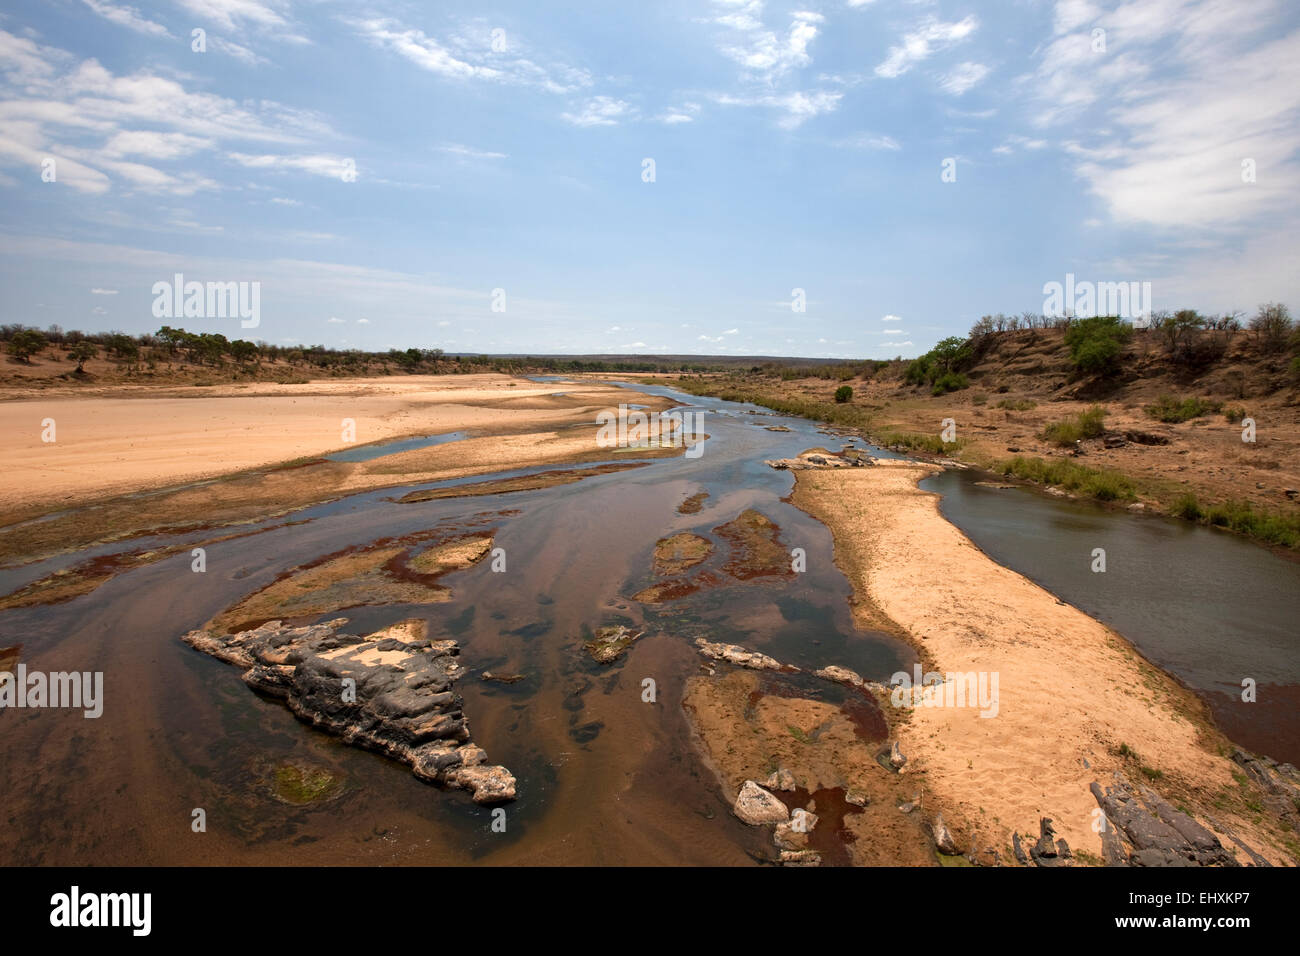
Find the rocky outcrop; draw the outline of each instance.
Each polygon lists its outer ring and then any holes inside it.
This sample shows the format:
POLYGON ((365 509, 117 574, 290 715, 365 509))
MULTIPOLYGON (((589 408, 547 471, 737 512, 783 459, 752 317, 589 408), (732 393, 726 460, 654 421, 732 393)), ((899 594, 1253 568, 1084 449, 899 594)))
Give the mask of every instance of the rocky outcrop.
POLYGON ((739 791, 733 807, 734 814, 750 826, 784 823, 789 820, 789 812, 785 804, 778 798, 752 780, 746 780, 739 791))
POLYGON ((1232 759, 1262 792, 1261 802, 1289 823, 1296 829, 1300 829, 1300 770, 1288 763, 1279 763, 1268 757, 1256 757, 1237 747, 1232 755, 1232 759))
POLYGON ((1040 819, 1040 838, 1029 851, 1030 858, 1039 867, 1072 866, 1072 855, 1065 839, 1055 839, 1055 831, 1052 825, 1052 819, 1044 817, 1040 819))
POLYGON ((635 640, 642 636, 643 631, 634 631, 624 626, 601 627, 597 631, 594 639, 584 646, 592 659, 601 664, 610 664, 617 660, 635 640))
POLYGON ((931 824, 931 832, 939 853, 950 856, 955 856, 961 853, 951 832, 943 819, 942 813, 937 813, 931 824))
POLYGON ((516 799, 515 779, 504 767, 488 765, 484 751, 472 743, 460 696, 453 692, 453 684, 465 672, 456 659, 460 649, 454 640, 432 641, 425 638, 423 621, 406 621, 365 637, 341 632, 348 619, 340 618, 321 624, 290 628, 275 620, 252 630, 218 636, 202 629, 183 635, 186 644, 244 670, 243 679, 256 692, 282 700, 295 716, 356 746, 377 751, 411 766, 421 780, 470 791, 476 803, 491 804, 516 799))
POLYGON ((703 638, 696 638, 695 645, 701 654, 711 659, 725 661, 739 666, 757 670, 798 670, 763 654, 749 651, 739 645, 709 642, 703 638))
POLYGON ((863 453, 855 451, 853 454, 837 455, 827 452, 806 452, 797 457, 764 461, 768 466, 778 470, 790 470, 795 471, 815 469, 826 469, 869 466, 875 464, 875 459, 863 453))
POLYGON ((1104 814, 1101 833, 1103 861, 1111 866, 1237 866, 1237 860, 1221 843, 1217 836, 1191 816, 1178 810, 1145 785, 1135 788, 1123 774, 1116 772, 1114 785, 1103 789, 1096 781, 1089 787, 1104 814))

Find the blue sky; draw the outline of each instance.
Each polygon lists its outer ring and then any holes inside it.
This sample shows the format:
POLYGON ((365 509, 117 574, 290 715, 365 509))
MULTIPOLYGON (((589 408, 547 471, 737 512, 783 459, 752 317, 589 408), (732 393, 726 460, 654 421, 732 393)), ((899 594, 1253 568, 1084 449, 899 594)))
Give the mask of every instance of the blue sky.
POLYGON ((417 345, 472 352, 634 352, 875 357, 916 354, 989 312, 1040 311, 1045 282, 1151 281, 1155 307, 1253 311, 1262 301, 1300 302, 1300 5, 1286 0, 1008 0, 992 3, 897 0, 440 3, 307 0, 51 0, 0 14, 0 319, 43 326, 154 332, 152 285, 163 279, 261 283, 261 325, 251 331, 218 317, 168 323, 268 341, 379 349, 417 345), (793 289, 804 289, 806 311, 792 310, 793 289), (504 311, 492 311, 493 289, 504 290, 504 311))

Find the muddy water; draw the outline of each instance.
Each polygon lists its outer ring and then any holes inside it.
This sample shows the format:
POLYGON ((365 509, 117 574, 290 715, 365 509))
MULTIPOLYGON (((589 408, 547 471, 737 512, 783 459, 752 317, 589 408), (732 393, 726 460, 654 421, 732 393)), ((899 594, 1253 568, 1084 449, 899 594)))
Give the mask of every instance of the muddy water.
POLYGON ((1131 641, 1146 657, 1200 694, 1208 703, 1217 723, 1234 741, 1253 750, 1300 765, 1300 563, 1287 560, 1230 533, 1165 518, 1117 512, 1092 503, 1051 498, 1026 488, 994 489, 976 484, 991 477, 977 472, 948 471, 922 482, 921 488, 943 494, 940 510, 994 560, 1020 573, 1107 624, 1131 641), (1241 700, 1246 678, 1256 683, 1257 701, 1241 700), (1092 571, 1097 548, 1105 551, 1105 572, 1092 571))
MULTIPOLYGON (((841 664, 877 681, 912 663, 911 651, 894 639, 855 630, 848 611, 849 584, 833 565, 829 531, 785 502, 793 477, 761 463, 831 442, 809 423, 715 400, 701 400, 708 441, 700 458, 655 459, 645 467, 546 489, 487 497, 398 504, 392 490, 365 493, 296 514, 301 523, 207 546, 206 573, 192 573, 188 552, 121 575, 90 594, 63 604, 0 613, 0 647, 19 644, 28 669, 104 672, 104 716, 49 710, 0 710, 0 863, 128 864, 437 863, 744 864, 771 838, 738 822, 694 747, 680 705, 684 680, 700 670, 692 638, 734 641, 802 666, 841 664), (281 705, 250 694, 235 669, 187 648, 177 638, 298 564, 376 538, 471 525, 494 528, 508 565, 502 574, 485 563, 443 579, 455 598, 442 605, 367 607, 339 611, 360 634, 413 615, 429 621, 431 638, 457 638, 470 674, 459 683, 474 740, 518 777, 519 799, 506 808, 506 833, 493 832, 491 811, 416 781, 408 769, 304 727, 281 705), (713 530, 749 508, 757 509, 779 525, 782 546, 806 550, 806 573, 738 583, 720 570, 728 551, 713 530), (657 609, 629 599, 651 581, 653 545, 662 536, 688 530, 711 539, 719 549, 705 566, 723 583, 657 609), (647 631, 616 665, 590 662, 581 645, 598 626, 623 623, 647 631), (277 783, 286 767, 328 772, 340 782, 327 799, 301 807, 286 801, 277 783), (701 490, 709 495, 700 513, 680 516, 676 505, 701 490), (526 676, 510 685, 479 681, 483 669, 526 676), (655 703, 642 702, 646 679, 655 681, 655 703), (772 433, 761 426, 780 423, 792 431, 772 433), (207 830, 195 832, 199 809, 207 830)), ((36 578, 85 554, 11 571, 18 581, 36 578)))

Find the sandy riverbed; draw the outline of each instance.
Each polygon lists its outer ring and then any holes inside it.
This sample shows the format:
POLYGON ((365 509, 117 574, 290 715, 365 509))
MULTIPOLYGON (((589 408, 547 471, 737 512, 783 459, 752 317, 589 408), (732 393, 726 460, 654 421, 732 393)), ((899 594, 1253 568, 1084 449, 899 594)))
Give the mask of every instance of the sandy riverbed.
POLYGON ((1209 808, 1277 864, 1287 861, 1271 837, 1223 804, 1235 785, 1224 739, 1208 724, 1195 697, 1141 658, 1126 641, 1100 623, 987 557, 938 511, 938 496, 916 487, 936 466, 883 460, 869 469, 799 472, 793 501, 833 529, 836 559, 859 593, 906 631, 936 672, 996 672, 999 678, 997 716, 982 717, 979 707, 918 707, 890 714, 911 773, 962 839, 1006 852, 1011 831, 1037 836, 1040 817, 1049 817, 1071 847, 1099 854, 1091 782, 1109 783, 1117 768, 1134 777, 1144 766, 1161 774, 1155 787, 1173 801, 1199 811, 1209 808))
MULTIPOLYGON (((535 383, 508 375, 478 374, 320 381, 293 385, 267 384, 111 392, 97 397, 60 397, 47 393, 27 400, 0 402, 0 430, 6 437, 6 467, 0 477, 0 495, 8 520, 104 497, 179 484, 393 438, 461 431, 473 434, 525 433, 586 421, 594 424, 595 409, 631 400, 627 391, 599 384, 535 383), (54 419, 55 442, 44 441, 45 419, 54 419), (356 424, 351 442, 344 436, 345 418, 356 424)), ((472 455, 494 456, 491 448, 470 445, 453 453, 464 469, 473 465, 472 455)))

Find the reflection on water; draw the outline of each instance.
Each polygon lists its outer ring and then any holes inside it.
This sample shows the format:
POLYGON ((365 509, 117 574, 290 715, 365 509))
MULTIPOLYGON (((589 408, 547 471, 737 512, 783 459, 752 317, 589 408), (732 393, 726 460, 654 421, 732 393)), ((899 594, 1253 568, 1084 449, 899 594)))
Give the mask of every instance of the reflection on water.
POLYGON ((1238 743, 1278 759, 1300 764, 1300 730, 1295 705, 1300 693, 1300 622, 1297 618, 1300 566, 1232 534, 1166 518, 1117 512, 1091 502, 1052 498, 1026 488, 994 489, 976 484, 989 476, 974 472, 948 471, 921 482, 923 488, 943 494, 940 511, 992 557, 1114 628, 1150 659, 1205 697, 1222 728, 1238 743), (1242 680, 1249 678, 1259 685, 1257 702, 1241 701, 1242 680), (1092 572, 1094 550, 1105 549, 1105 573, 1092 572))

